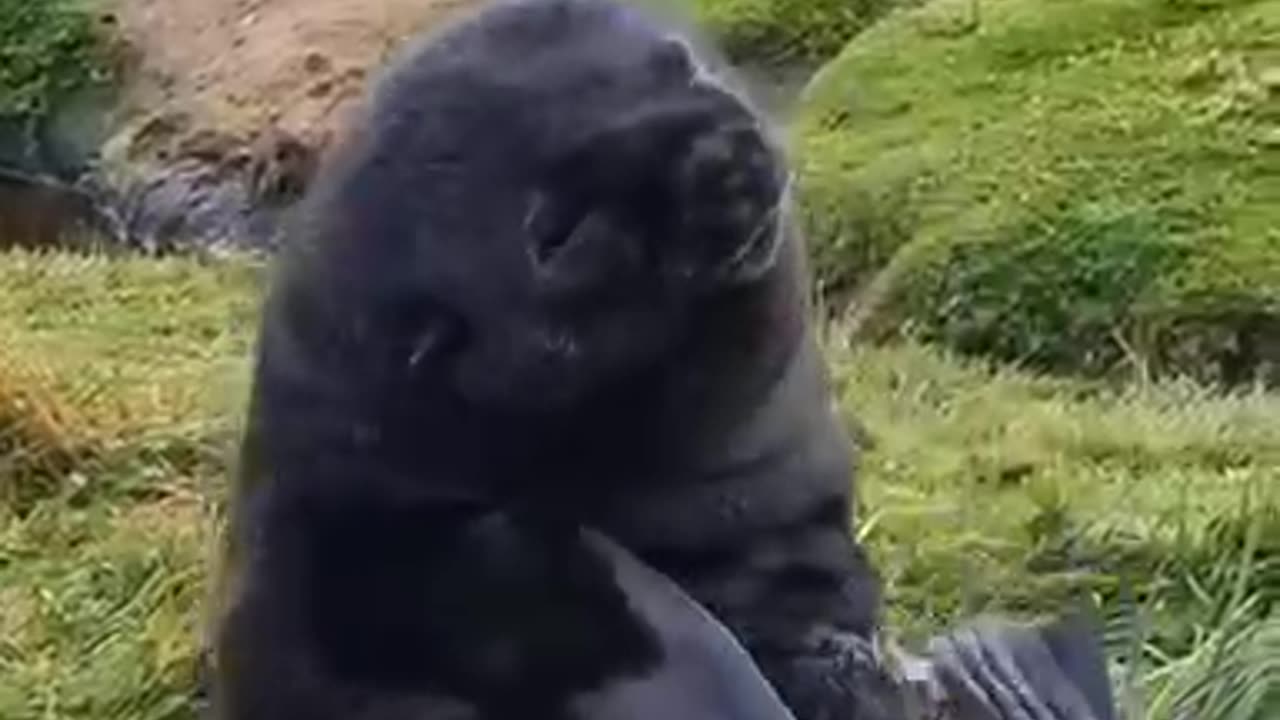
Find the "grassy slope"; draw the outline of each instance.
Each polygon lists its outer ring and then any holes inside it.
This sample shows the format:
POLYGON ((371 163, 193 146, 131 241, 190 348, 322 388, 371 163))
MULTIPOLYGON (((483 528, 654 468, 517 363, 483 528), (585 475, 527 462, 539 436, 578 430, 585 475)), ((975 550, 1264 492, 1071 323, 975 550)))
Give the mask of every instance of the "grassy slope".
MULTIPOLYGON (((191 717, 186 701, 212 518, 232 447, 234 422, 242 400, 258 284, 250 268, 185 261, 88 261, 64 257, 0 254, 0 474, 0 714, 6 720, 65 718, 140 720, 191 717)), ((1163 648, 1185 654, 1193 620, 1212 625, 1212 615, 1190 590, 1188 575, 1218 598, 1215 568, 1234 567, 1241 522, 1229 522, 1227 535, 1213 529, 1213 518, 1233 518, 1245 487, 1259 492, 1249 517, 1280 528, 1274 497, 1263 499, 1280 466, 1280 399, 1273 395, 1215 396, 1188 386, 1160 386, 1113 395, 1078 383, 1043 380, 951 360, 930 351, 907 347, 832 353, 844 406, 858 415, 876 441, 864 464, 864 531, 886 573, 895 624, 911 635, 980 609, 1044 609, 1080 590, 1098 592, 1114 610, 1121 578, 1145 589, 1155 602, 1163 648)), ((1259 598, 1280 587, 1275 575, 1260 574, 1243 585, 1259 598)), ((1267 557, 1278 557, 1272 532, 1267 557)))
POLYGON ((1272 0, 941 0, 918 10, 899 13, 860 36, 813 82, 796 133, 808 218, 825 282, 840 290, 871 287, 883 304, 871 316, 873 330, 911 321, 929 338, 1011 359, 1037 359, 1043 366, 1105 364, 1121 354, 1110 333, 1118 328, 1142 351, 1173 353, 1199 342, 1230 344, 1242 313, 1280 314, 1280 3, 1272 0), (888 266, 877 286, 868 280, 888 266))

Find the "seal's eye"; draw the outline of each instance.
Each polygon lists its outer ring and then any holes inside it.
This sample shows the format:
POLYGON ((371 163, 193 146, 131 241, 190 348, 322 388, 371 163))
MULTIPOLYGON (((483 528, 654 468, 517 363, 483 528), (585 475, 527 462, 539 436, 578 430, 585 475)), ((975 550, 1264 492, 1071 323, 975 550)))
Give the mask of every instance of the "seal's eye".
POLYGON ((564 250, 587 215, 586 208, 578 203, 560 201, 543 192, 535 192, 531 198, 524 223, 529 245, 529 251, 535 264, 540 267, 548 265, 558 253, 564 250))
POLYGON ((567 193, 563 196, 544 191, 532 195, 524 224, 528 256, 540 291, 563 300, 588 297, 598 300, 628 291, 632 284, 654 266, 645 228, 628 213, 598 201, 590 203, 580 199, 580 194, 567 193))

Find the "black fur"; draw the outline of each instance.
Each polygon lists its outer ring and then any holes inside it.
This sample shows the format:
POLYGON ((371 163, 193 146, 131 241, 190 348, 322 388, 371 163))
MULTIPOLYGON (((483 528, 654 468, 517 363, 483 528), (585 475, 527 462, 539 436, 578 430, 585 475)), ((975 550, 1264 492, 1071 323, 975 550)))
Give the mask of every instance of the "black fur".
POLYGON ((225 718, 423 718, 436 693, 479 703, 494 717, 553 717, 570 695, 663 661, 649 633, 626 612, 616 588, 575 541, 578 524, 597 526, 680 583, 738 635, 801 720, 887 717, 878 674, 858 651, 874 633, 878 603, 875 580, 850 531, 852 452, 835 417, 807 316, 802 249, 786 219, 786 165, 755 112, 711 75, 675 33, 642 12, 608 0, 528 0, 501 4, 409 51, 378 84, 367 113, 338 157, 322 170, 288 243, 264 316, 242 466, 234 497, 217 673, 225 718), (486 517, 502 510, 498 543, 486 517))

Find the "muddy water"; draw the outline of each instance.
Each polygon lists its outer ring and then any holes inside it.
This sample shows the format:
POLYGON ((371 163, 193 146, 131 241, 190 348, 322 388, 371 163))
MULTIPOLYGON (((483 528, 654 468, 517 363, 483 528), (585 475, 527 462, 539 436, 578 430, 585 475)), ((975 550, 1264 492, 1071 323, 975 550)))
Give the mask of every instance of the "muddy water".
POLYGON ((66 249, 83 251, 110 250, 120 236, 118 223, 108 208, 102 208, 92 193, 49 176, 35 175, 12 169, 0 168, 0 248, 49 249, 66 249))
POLYGON ((126 187, 108 187, 88 171, 74 181, 62 180, 46 172, 34 172, 0 165, 0 249, 15 247, 33 249, 112 250, 159 254, 180 253, 221 254, 241 252, 271 252, 276 246, 286 207, 256 202, 245 178, 216 166, 185 158, 130 180, 126 187))
POLYGON ((99 200, 91 184, 79 184, 75 179, 83 177, 97 148, 105 138, 114 119, 114 96, 110 88, 94 87, 67 98, 40 122, 10 117, 0 118, 0 249, 14 247, 33 249, 92 249, 109 247, 120 235, 114 217, 99 200))

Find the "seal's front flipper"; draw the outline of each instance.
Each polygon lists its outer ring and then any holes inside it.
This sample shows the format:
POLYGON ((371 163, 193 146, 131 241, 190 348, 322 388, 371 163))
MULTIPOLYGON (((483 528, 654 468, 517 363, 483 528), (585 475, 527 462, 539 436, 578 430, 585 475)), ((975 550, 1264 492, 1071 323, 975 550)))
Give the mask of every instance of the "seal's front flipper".
POLYGON ((1116 720, 1115 701, 1107 668, 1105 654, 1094 627, 1081 615, 1067 617, 1040 629, 1040 635, 1064 673, 1082 692, 1098 720, 1116 720))
POLYGON ((1115 713, 1101 648, 1096 636, 1076 618, 1042 626, 1030 626, 990 619, 982 620, 931 641, 929 649, 934 673, 944 688, 954 720, 1114 720, 1115 713))
POLYGON ((629 607, 658 637, 664 660, 644 676, 614 680, 596 693, 575 700, 573 708, 579 716, 593 720, 652 720, 656 718, 697 718, 701 720, 795 720, 778 695, 734 636, 717 620, 664 575, 646 565, 612 541, 599 534, 584 531, 585 544, 611 564, 616 582, 627 598, 629 607))

